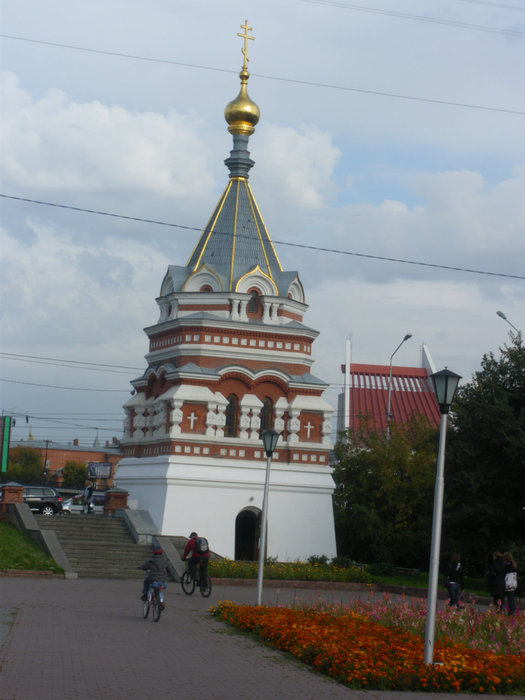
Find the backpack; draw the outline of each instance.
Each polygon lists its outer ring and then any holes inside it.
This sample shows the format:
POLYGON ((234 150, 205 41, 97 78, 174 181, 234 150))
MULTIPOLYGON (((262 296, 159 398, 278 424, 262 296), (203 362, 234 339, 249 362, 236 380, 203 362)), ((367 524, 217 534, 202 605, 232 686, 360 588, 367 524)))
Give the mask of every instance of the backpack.
POLYGON ((209 547, 207 539, 203 537, 197 537, 195 541, 194 550, 194 554, 205 554, 209 552, 209 547))
POLYGON ((517 588, 517 572, 509 572, 505 574, 505 591, 508 592, 515 591, 517 588))

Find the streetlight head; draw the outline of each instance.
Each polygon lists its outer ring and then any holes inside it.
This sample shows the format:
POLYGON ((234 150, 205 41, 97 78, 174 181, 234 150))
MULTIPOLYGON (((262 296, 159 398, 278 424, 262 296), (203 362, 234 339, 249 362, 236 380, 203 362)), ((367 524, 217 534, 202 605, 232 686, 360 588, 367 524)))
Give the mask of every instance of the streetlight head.
POLYGON ((499 317, 505 320, 507 320, 506 315, 501 311, 499 310, 496 312, 499 317))
POLYGON ((445 369, 430 375, 433 382, 435 394, 438 402, 441 414, 448 414, 452 402, 461 376, 445 368, 445 369))
POLYGON ((261 435, 261 437, 266 455, 267 457, 271 457, 276 447, 280 434, 274 430, 270 429, 265 431, 261 435))
POLYGON ((412 334, 406 334, 404 337, 403 342, 404 342, 412 337, 412 334))

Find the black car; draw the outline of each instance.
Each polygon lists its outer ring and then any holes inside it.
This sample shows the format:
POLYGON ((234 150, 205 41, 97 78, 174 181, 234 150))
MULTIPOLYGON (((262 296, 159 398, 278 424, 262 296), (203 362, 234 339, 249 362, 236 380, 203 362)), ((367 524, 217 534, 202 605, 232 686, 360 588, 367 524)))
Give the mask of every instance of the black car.
POLYGON ((23 490, 23 501, 28 504, 32 511, 35 511, 45 515, 53 515, 62 511, 62 498, 54 488, 47 486, 25 486, 23 490))

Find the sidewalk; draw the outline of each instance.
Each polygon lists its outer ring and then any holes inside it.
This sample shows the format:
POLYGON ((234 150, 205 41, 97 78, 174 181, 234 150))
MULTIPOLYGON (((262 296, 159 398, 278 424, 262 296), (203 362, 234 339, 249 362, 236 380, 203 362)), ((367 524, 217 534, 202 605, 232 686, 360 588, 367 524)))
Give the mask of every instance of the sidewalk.
MULTIPOLYGON (((0 697, 4 700, 78 700, 88 698, 111 700, 265 700, 317 700, 321 698, 356 700, 411 700, 422 696, 418 693, 411 693, 350 690, 318 675, 299 663, 235 632, 206 615, 207 608, 221 600, 255 604, 256 586, 216 586, 209 599, 202 598, 197 591, 192 597, 184 596, 179 584, 169 583, 166 598, 167 608, 158 623, 143 619, 139 585, 136 581, 81 579, 77 580, 0 578, 0 631, 0 671, 0 697), (10 624, 14 611, 17 619, 10 624)), ((266 587, 263 591, 263 603, 279 603, 322 598, 331 602, 347 601, 355 597, 369 598, 369 592, 266 587)), ((459 694, 424 694, 434 700, 473 697, 459 694)))

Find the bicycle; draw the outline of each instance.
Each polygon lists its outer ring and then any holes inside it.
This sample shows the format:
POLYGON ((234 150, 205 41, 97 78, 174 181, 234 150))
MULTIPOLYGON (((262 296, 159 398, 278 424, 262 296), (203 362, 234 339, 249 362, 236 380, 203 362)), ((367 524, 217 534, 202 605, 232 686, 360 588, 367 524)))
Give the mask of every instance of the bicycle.
POLYGON ((206 598, 210 596, 212 589, 212 582, 210 576, 206 573, 199 572, 199 579, 192 577, 188 564, 188 567, 181 577, 181 583, 182 589, 186 595, 192 595, 196 587, 199 587, 201 595, 206 598))
POLYGON ((160 582, 154 582, 149 585, 147 599, 143 603, 143 616, 145 620, 148 617, 150 608, 152 608, 152 616, 154 622, 158 622, 160 618, 162 610, 165 608, 163 591, 167 588, 166 583, 160 582))

